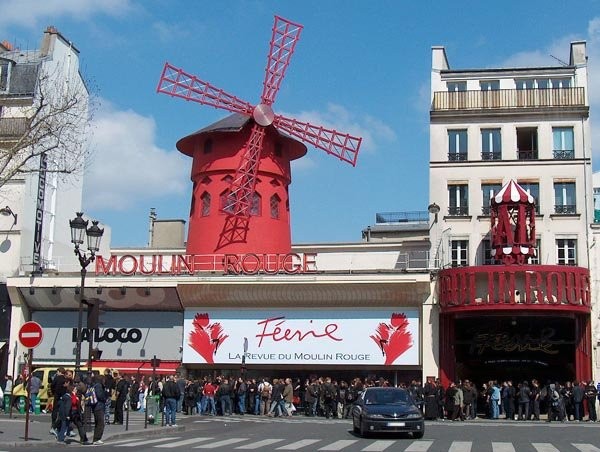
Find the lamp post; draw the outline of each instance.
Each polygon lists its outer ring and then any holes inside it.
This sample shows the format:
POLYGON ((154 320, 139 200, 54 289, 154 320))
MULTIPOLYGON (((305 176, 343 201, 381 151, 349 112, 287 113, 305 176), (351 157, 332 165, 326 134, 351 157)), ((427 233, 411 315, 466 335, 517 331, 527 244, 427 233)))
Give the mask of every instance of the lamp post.
MULTIPOLYGON (((75 370, 76 374, 80 371, 81 363, 82 327, 83 305, 87 303, 84 296, 85 280, 88 265, 95 260, 96 253, 99 251, 100 242, 105 230, 98 226, 98 221, 92 220, 92 226, 88 228, 89 221, 83 219, 83 212, 77 212, 75 218, 69 221, 71 232, 71 241, 74 245, 74 251, 79 261, 81 268, 81 282, 79 296, 77 335, 75 365, 75 370), (87 246, 89 254, 79 248, 84 242, 84 235, 87 239, 87 246)), ((91 366, 91 353, 88 357, 91 366)), ((90 350, 92 347, 92 343, 90 339, 90 350)))

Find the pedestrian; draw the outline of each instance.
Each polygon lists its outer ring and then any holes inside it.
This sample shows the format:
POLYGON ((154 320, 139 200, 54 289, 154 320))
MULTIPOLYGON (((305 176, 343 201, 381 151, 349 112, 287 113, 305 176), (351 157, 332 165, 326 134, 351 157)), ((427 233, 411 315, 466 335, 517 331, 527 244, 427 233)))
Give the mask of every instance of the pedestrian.
POLYGON ((38 398, 38 394, 39 394, 42 383, 39 377, 32 373, 29 380, 30 390, 30 404, 29 409, 30 413, 34 413, 35 406, 37 402, 38 398))
POLYGON ((127 376, 125 374, 117 376, 115 393, 116 391, 116 398, 114 416, 114 424, 121 425, 123 424, 123 415, 124 405, 126 401, 129 390, 129 382, 127 376))
MULTIPOLYGON (((96 375, 92 375, 90 379, 90 384, 96 399, 95 404, 93 400, 86 404, 86 409, 90 409, 94 419, 94 431, 92 445, 101 445, 105 443, 102 440, 105 427, 105 413, 106 393, 104 385, 104 376, 96 375)), ((86 392, 86 399, 88 400, 87 393, 86 392)))
POLYGON ((585 393, 583 385, 579 381, 575 381, 573 385, 573 397, 574 413, 575 421, 578 422, 582 421, 584 412, 583 409, 583 401, 585 397, 585 393))
POLYGON ((176 422, 177 402, 179 399, 181 394, 180 393, 179 387, 175 381, 173 376, 169 376, 162 389, 162 394, 164 399, 165 413, 165 421, 167 426, 173 427, 177 426, 176 422))
POLYGON ((528 381, 523 381, 519 388, 518 395, 519 408, 518 411, 518 420, 529 420, 530 395, 530 390, 529 386, 528 381))
POLYGON ((59 418, 60 401, 62 397, 67 391, 65 373, 64 367, 58 367, 55 375, 50 385, 50 388, 53 395, 53 406, 51 416, 51 425, 50 434, 52 434, 58 438, 58 433, 62 424, 59 418))
POLYGON ((590 380, 585 388, 585 399, 587 403, 588 407, 588 422, 597 422, 596 407, 596 401, 598 393, 595 385, 593 380, 590 380))

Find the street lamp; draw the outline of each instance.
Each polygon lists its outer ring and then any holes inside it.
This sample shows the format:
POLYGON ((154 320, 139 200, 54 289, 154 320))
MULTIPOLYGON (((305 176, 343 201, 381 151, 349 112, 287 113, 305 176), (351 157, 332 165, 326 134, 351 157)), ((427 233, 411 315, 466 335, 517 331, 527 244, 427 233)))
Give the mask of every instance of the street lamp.
MULTIPOLYGON (((74 245, 74 250, 75 254, 78 258, 81 268, 81 281, 78 314, 77 339, 76 346, 75 369, 76 373, 80 371, 81 359, 82 327, 83 305, 88 304, 84 296, 85 279, 88 265, 95 260, 96 253, 99 251, 100 242, 105 229, 98 227, 98 221, 92 220, 92 226, 88 228, 89 221, 82 218, 84 212, 77 212, 75 218, 69 221, 71 232, 71 241, 74 245), (87 247, 89 252, 89 256, 79 248, 84 242, 84 235, 87 239, 87 247)), ((91 352, 88 357, 90 361, 89 366, 91 372, 91 352)), ((92 347, 92 342, 90 339, 90 350, 92 347)))

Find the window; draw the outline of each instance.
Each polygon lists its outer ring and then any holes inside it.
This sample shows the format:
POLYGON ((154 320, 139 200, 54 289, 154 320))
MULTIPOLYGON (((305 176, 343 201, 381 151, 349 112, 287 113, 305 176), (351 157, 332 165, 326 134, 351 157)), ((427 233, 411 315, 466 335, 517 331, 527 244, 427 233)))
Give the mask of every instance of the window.
POLYGON ((555 79, 551 79, 552 87, 553 88, 570 88, 571 86, 571 79, 569 78, 553 78, 555 79))
POLYGON ((554 185, 555 207, 555 214, 576 214, 576 197, 575 188, 576 190, 575 182, 555 182, 554 185))
POLYGON ((487 239, 483 239, 481 243, 481 261, 482 265, 493 265, 498 263, 494 260, 494 259, 491 254, 492 247, 491 244, 491 240, 487 239))
POLYGON ((537 238, 539 239, 536 239, 536 246, 535 255, 530 257, 528 263, 532 265, 540 265, 541 247, 541 239, 537 238))
POLYGON ((451 267, 468 266, 468 240, 451 240, 451 267))
POLYGON ((462 129, 458 130, 448 130, 448 161, 467 161, 467 143, 468 137, 466 129, 462 129))
POLYGON ((500 84, 499 80, 491 80, 489 81, 480 81, 480 87, 481 91, 492 91, 499 90, 500 88, 500 84))
POLYGON ((254 192, 251 198, 250 213, 250 215, 255 216, 259 216, 262 214, 261 203, 262 198, 261 197, 257 192, 254 192))
POLYGON ((481 129, 482 147, 482 160, 501 160, 501 129, 497 128, 493 129, 481 129))
POLYGON ((577 239, 556 239, 557 255, 557 265, 577 265, 577 239))
POLYGON ((534 198, 536 214, 540 214, 539 197, 539 183, 535 182, 518 182, 519 185, 528 193, 534 198))
POLYGON ((517 90, 521 90, 534 89, 535 85, 535 79, 517 79, 515 80, 516 88, 517 90))
POLYGON ((464 216, 469 214, 468 209, 468 185, 448 185, 449 199, 449 212, 448 212, 450 216, 464 216))
POLYGON ((490 202, 493 197, 501 190, 502 186, 501 184, 493 183, 485 183, 481 185, 483 202, 482 207, 482 215, 490 215, 490 202))
POLYGON ((9 87, 9 70, 10 66, 8 61, 4 61, 0 60, 0 92, 8 91, 9 87))
POLYGON ((228 214, 233 214, 233 206, 236 200, 235 201, 235 196, 232 194, 230 190, 226 190, 220 194, 220 207, 222 211, 228 214))
POLYGON ((271 218, 275 219, 279 219, 280 217, 280 206, 281 200, 278 195, 274 194, 270 199, 270 206, 271 218))
POLYGON ((208 192, 204 192, 201 196, 201 217, 205 217, 210 215, 210 210, 211 196, 208 192))
POLYGON ((574 146, 573 127, 553 127, 553 151, 554 159, 574 159, 574 146))
POLYGON ((205 139, 203 151, 204 154, 208 154, 212 152, 213 141, 210 138, 206 140, 205 139))
POLYGON ((465 81, 460 81, 456 82, 447 82, 447 88, 449 92, 466 91, 467 89, 467 82, 465 81))
POLYGON ((518 160, 538 160, 538 151, 537 128, 533 127, 526 127, 524 128, 517 128, 517 138, 518 160))

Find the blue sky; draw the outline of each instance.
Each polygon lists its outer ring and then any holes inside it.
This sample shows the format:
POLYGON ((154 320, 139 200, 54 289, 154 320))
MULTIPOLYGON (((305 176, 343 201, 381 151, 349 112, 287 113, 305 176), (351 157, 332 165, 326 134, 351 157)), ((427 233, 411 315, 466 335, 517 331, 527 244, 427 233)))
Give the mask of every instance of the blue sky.
POLYGON ((192 160, 175 150, 176 140, 224 117, 227 112, 158 94, 155 90, 165 60, 254 104, 259 99, 273 21, 275 13, 305 26, 275 104, 274 111, 364 137, 356 169, 314 148, 292 166, 291 205, 293 243, 314 243, 360 241, 362 228, 374 223, 376 212, 425 211, 428 204, 428 124, 431 45, 445 45, 451 68, 559 65, 550 55, 568 61, 569 41, 584 38, 588 43, 591 114, 595 149, 600 149, 600 119, 594 127, 595 112, 600 110, 600 0, 523 2, 509 0, 498 3, 475 1, 305 1, 61 0, 0 0, 0 37, 24 49, 38 48, 44 28, 52 24, 80 50, 81 68, 100 104, 94 118, 94 162, 87 171, 83 208, 87 214, 112 227, 112 246, 146 246, 149 208, 155 207, 160 219, 188 219, 191 185, 189 174, 192 160))

